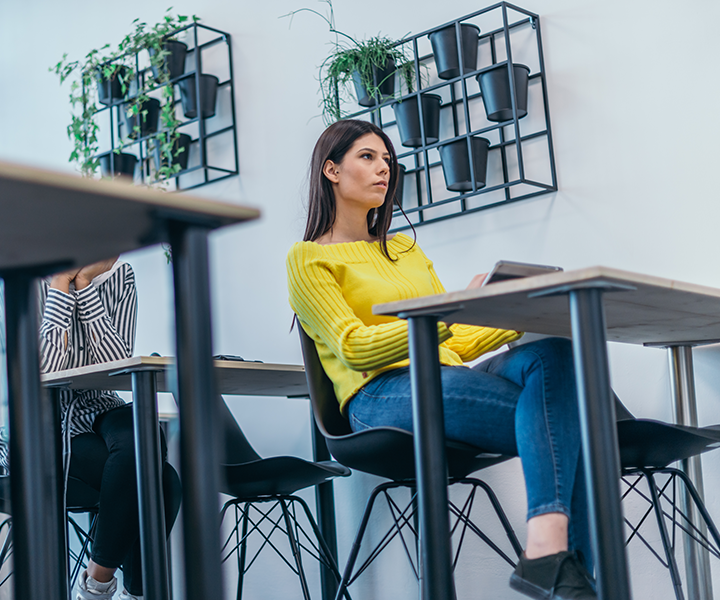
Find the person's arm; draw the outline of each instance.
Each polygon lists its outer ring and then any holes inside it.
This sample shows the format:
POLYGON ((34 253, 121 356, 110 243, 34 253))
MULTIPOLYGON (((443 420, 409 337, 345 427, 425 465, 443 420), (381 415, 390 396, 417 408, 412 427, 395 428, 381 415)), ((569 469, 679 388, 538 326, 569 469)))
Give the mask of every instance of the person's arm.
MULTIPOLYGON (((398 319, 377 325, 365 325, 355 314, 344 298, 342 290, 327 261, 317 256, 306 245, 296 245, 288 256, 287 262, 290 303, 301 322, 309 327, 350 370, 365 371, 378 369, 408 358, 408 334, 407 321, 398 319)), ((445 324, 438 324, 438 332, 441 342, 451 335, 445 324)))
POLYGON ((57 274, 51 278, 49 286, 45 282, 41 282, 41 302, 42 312, 40 332, 40 366, 41 374, 61 370, 67 366, 72 342, 72 325, 73 313, 76 302, 74 295, 69 293, 69 284, 75 276, 77 270, 57 274))
MULTIPOLYGON (((465 363, 474 360, 483 354, 497 349, 507 343, 519 338, 524 334, 516 331, 460 324, 453 324, 449 328, 453 336, 441 344, 456 353, 465 363)), ((433 289, 438 295, 446 292, 434 269, 432 262, 426 256, 426 261, 432 280, 433 289)), ((484 281, 486 274, 475 275, 468 288, 477 287, 484 281)))
POLYGON ((113 286, 110 291, 113 300, 106 310, 96 288, 90 283, 95 275, 91 272, 83 274, 84 269, 79 272, 75 280, 78 315, 80 323, 84 330, 90 357, 92 363, 100 363, 132 357, 135 335, 137 307, 137 300, 134 274, 129 264, 123 264, 104 285, 113 286))

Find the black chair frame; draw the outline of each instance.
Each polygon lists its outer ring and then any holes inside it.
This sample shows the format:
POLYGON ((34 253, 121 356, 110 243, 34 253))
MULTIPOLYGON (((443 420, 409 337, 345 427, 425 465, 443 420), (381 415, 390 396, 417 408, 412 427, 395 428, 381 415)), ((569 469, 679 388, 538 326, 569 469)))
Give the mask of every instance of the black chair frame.
POLYGON ((234 524, 222 547, 222 562, 226 562, 235 554, 237 558, 238 574, 237 600, 241 600, 246 574, 262 550, 269 546, 298 577, 304 600, 310 600, 309 588, 303 565, 303 554, 318 561, 322 568, 328 569, 337 585, 341 578, 336 562, 305 502, 294 493, 299 490, 328 482, 336 477, 351 475, 349 469, 333 461, 312 462, 291 456, 277 456, 263 459, 254 450, 224 402, 218 398, 224 443, 221 492, 232 496, 221 508, 221 522, 233 515, 234 524), (274 534, 282 535, 289 545, 292 558, 288 560, 273 539, 274 534), (248 559, 248 540, 251 535, 259 535, 263 540, 253 556, 248 559))
MULTIPOLYGON (((419 580, 418 555, 418 537, 416 491, 414 481, 392 481, 378 485, 372 492, 367 502, 359 528, 347 562, 338 593, 338 597, 368 568, 394 538, 400 539, 416 580, 419 580), (375 504, 379 497, 385 498, 393 523, 390 528, 380 539, 364 561, 353 573, 364 535, 375 504), (399 487, 410 490, 410 501, 402 508, 388 492, 399 487), (412 535, 412 544, 408 543, 403 533, 407 529, 412 535)), ((516 564, 506 553, 472 522, 470 516, 475 503, 475 497, 478 490, 482 489, 489 500, 517 556, 522 553, 522 547, 503 510, 499 501, 489 485, 480 479, 473 478, 449 479, 449 485, 469 485, 470 489, 464 502, 460 507, 450 499, 449 505, 451 518, 450 535, 459 537, 452 563, 453 571, 457 564, 465 536, 468 530, 476 535, 512 567, 516 564)))
POLYGON ((306 503, 302 498, 292 495, 280 495, 264 498, 234 498, 225 503, 221 512, 221 522, 228 512, 233 508, 235 524, 222 545, 222 563, 228 561, 234 554, 237 558, 238 576, 237 600, 242 600, 244 577, 265 546, 271 547, 287 566, 299 579, 303 596, 307 600, 311 597, 302 562, 303 551, 309 556, 331 571, 339 583, 341 578, 337 565, 306 503), (272 540, 274 533, 279 533, 289 544, 294 564, 287 559, 283 552, 272 540), (247 543, 250 536, 257 532, 264 540, 251 558, 247 557, 247 543), (310 527, 310 533, 303 525, 299 518, 299 512, 310 527), (264 531, 262 526, 269 527, 271 531, 264 531), (258 514, 253 519, 252 510, 258 514), (264 503, 269 505, 263 508, 264 503))
POLYGON ((720 559, 720 534, 695 487, 686 474, 678 468, 666 468, 634 469, 623 469, 623 480, 628 487, 622 495, 623 499, 633 492, 646 500, 649 505, 635 525, 625 516, 625 522, 631 530, 626 542, 626 546, 636 537, 645 545, 664 567, 669 569, 675 595, 678 600, 685 600, 680 572, 675 556, 678 530, 689 536, 693 541, 705 549, 714 557, 720 559), (678 506, 680 484, 685 489, 707 528, 709 535, 705 535, 678 506), (654 514, 662 543, 664 556, 659 555, 640 531, 652 512, 654 514), (647 482, 648 494, 638 488, 640 481, 647 482), (667 475, 667 478, 660 486, 655 478, 660 475, 667 475), (664 509, 663 503, 670 507, 664 509))

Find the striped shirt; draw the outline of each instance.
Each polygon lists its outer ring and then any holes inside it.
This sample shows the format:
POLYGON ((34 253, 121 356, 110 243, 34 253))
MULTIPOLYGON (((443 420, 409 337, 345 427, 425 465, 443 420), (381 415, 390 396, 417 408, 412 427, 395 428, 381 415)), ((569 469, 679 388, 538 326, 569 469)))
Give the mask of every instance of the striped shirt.
MULTIPOLYGON (((73 289, 72 283, 69 293, 50 288, 47 281, 42 281, 40 303, 42 314, 40 341, 41 373, 46 373, 128 358, 133 354, 136 325, 137 303, 134 272, 129 264, 118 260, 110 270, 94 278, 89 286, 79 291, 73 289)), ((62 390, 61 395, 62 425, 64 437, 92 432, 93 423, 98 415, 126 403, 113 391, 89 390, 62 390)))

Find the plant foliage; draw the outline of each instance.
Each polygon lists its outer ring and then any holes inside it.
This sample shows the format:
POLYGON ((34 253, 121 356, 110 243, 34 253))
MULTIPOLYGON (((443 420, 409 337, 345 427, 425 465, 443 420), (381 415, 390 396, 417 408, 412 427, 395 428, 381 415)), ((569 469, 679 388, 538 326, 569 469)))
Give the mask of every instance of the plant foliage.
POLYGON ((344 109, 344 105, 353 97, 352 84, 355 72, 359 75, 362 86, 366 89, 369 96, 379 103, 386 99, 382 97, 380 87, 387 78, 393 77, 398 73, 409 91, 413 91, 415 76, 415 64, 408 57, 402 40, 394 41, 387 37, 376 36, 365 40, 359 41, 336 28, 332 0, 320 0, 329 6, 327 16, 310 8, 299 9, 282 16, 291 18, 299 12, 309 12, 319 16, 328 24, 330 32, 334 34, 333 50, 321 65, 319 75, 321 100, 320 105, 323 112, 323 119, 326 125, 346 117, 349 113, 344 109), (386 68, 390 62, 396 69, 379 81, 375 81, 374 73, 386 68))
POLYGON ((133 28, 113 51, 108 43, 98 50, 91 50, 82 61, 67 61, 67 54, 50 69, 59 76, 61 86, 70 76, 76 75, 70 86, 71 122, 67 130, 74 147, 68 161, 76 163, 84 176, 91 177, 95 175, 99 163, 98 152, 98 126, 95 117, 97 110, 97 86, 101 80, 108 81, 119 77, 123 96, 132 91, 126 103, 122 105, 128 116, 134 116, 134 131, 129 133, 114 152, 119 153, 129 144, 140 138, 141 124, 147 116, 146 104, 150 98, 150 93, 159 89, 161 97, 160 131, 148 141, 149 149, 158 148, 161 156, 160 164, 156 165, 155 182, 165 180, 179 172, 180 166, 175 159, 183 149, 178 147, 180 121, 176 117, 174 102, 174 87, 171 83, 166 59, 170 54, 165 43, 175 38, 176 34, 190 22, 197 22, 199 18, 171 14, 169 8, 161 22, 150 26, 136 18, 132 23, 133 28), (136 72, 136 55, 142 51, 147 51, 149 55, 150 69, 142 69, 141 73, 136 72))

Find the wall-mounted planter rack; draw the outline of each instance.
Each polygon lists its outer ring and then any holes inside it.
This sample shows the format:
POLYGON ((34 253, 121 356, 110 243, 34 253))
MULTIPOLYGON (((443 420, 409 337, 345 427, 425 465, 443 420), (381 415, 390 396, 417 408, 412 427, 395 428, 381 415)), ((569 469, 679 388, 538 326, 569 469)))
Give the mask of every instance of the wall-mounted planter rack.
MULTIPOLYGON (((471 213, 557 191, 557 186, 539 16, 506 2, 501 2, 400 41, 414 61, 416 89, 402 96, 401 101, 417 103, 414 109, 419 115, 420 140, 415 139, 416 146, 407 149, 400 146, 398 126, 392 109, 393 99, 352 114, 349 118, 369 118, 395 141, 399 162, 404 166, 403 191, 398 201, 415 226, 471 213), (489 114, 485 111, 478 77, 499 68, 510 85, 509 104, 505 110, 489 114), (487 178, 480 172, 485 165, 479 156, 469 161, 467 151, 460 148, 471 171, 464 182, 445 182, 452 173, 444 172, 441 159, 458 154, 458 143, 463 143, 482 155, 488 146, 487 178), (430 48, 429 35, 444 30, 441 36, 451 35, 455 40, 454 60, 459 63, 454 70, 436 64, 436 56, 430 48), (441 95, 439 139, 426 137, 424 111, 436 110, 428 96, 441 95), (462 64, 474 51, 463 38, 463 30, 477 30, 477 64, 462 64), (522 101, 517 94, 528 71, 521 63, 529 63, 527 116, 523 114, 522 101), (479 143, 478 136, 484 136, 490 144, 479 143), (418 94, 426 99, 418 103, 418 94)), ((398 209, 391 227, 395 230, 409 227, 398 209)))
MULTIPOLYGON (((234 93, 233 71, 230 34, 199 23, 193 23, 174 32, 172 36, 176 39, 180 34, 188 47, 184 73, 170 79, 168 85, 173 86, 173 102, 180 125, 181 142, 189 145, 181 161, 188 165, 170 178, 170 189, 176 191, 191 189, 237 175, 239 170, 234 93), (200 87, 210 75, 218 80, 216 106, 205 106, 208 102, 200 87), (190 109, 181 107, 180 86, 185 86, 196 105, 190 109), (204 70, 204 63, 212 63, 208 70, 204 70)), ((126 100, 113 98, 99 108, 96 114, 102 133, 100 158, 109 173, 115 173, 125 164, 130 166, 134 155, 139 165, 133 177, 135 183, 143 184, 152 180, 153 171, 157 169, 158 155, 150 150, 149 142, 163 131, 149 133, 133 140, 127 140, 128 128, 122 113, 126 100), (116 150, 122 147, 123 154, 119 155, 116 150)), ((130 86, 130 93, 145 83, 151 72, 150 66, 145 64, 140 54, 134 55, 136 79, 130 86)), ((149 91, 151 97, 160 91, 161 85, 149 91)))

